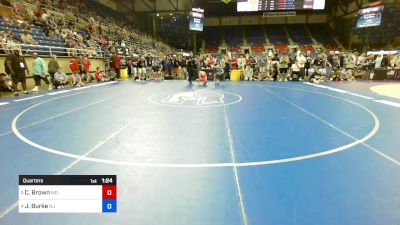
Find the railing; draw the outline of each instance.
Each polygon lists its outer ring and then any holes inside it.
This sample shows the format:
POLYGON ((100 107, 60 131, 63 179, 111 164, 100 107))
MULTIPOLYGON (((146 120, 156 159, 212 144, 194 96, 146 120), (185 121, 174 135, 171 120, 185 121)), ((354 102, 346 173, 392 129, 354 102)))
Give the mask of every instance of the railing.
MULTIPOLYGON (((70 5, 66 5, 66 9, 73 9, 71 10, 67 10, 58 8, 58 7, 41 4, 41 6, 47 10, 49 14, 49 15, 53 15, 57 18, 61 18, 65 25, 66 20, 67 21, 72 21, 79 27, 85 27, 90 23, 87 16, 80 14, 78 8, 77 8, 70 5)), ((16 0, 16 3, 23 5, 25 7, 33 8, 34 5, 26 2, 22 0, 16 0)), ((137 33, 136 38, 142 42, 149 39, 147 39, 142 37, 142 34, 137 33)), ((103 24, 102 27, 103 31, 107 31, 110 32, 110 27, 103 24)), ((121 27, 116 26, 116 28, 117 32, 121 32, 123 29, 119 28, 121 27)), ((167 47, 167 45, 162 44, 161 46, 163 47, 167 47)), ((59 47, 51 47, 54 48, 61 48, 59 47)), ((12 10, 12 8, 8 7, 9 8, 12 10)))
POLYGON ((11 53, 14 48, 18 48, 20 52, 24 55, 29 55, 35 52, 42 56, 48 56, 52 55, 63 56, 80 56, 78 55, 93 57, 104 57, 104 52, 100 49, 94 50, 84 49, 70 48, 50 46, 39 45, 17 44, 9 44, 6 46, 7 44, 2 44, 4 45, 0 45, 0 52, 3 54, 7 54, 11 53))

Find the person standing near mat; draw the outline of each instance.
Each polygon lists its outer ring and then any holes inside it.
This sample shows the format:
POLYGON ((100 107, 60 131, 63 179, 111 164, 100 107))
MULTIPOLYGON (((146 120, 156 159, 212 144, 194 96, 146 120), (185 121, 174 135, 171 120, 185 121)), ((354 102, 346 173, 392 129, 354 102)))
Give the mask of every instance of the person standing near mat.
POLYGON ((176 55, 173 55, 172 64, 172 74, 174 79, 179 79, 180 70, 180 66, 179 64, 180 62, 176 55))
POLYGON ((48 75, 47 68, 45 61, 40 57, 38 55, 35 51, 33 54, 33 55, 32 72, 35 83, 35 85, 33 89, 32 88, 32 92, 37 92, 38 90, 38 88, 41 84, 41 80, 43 80, 48 86, 49 84, 48 90, 52 90, 52 85, 48 79, 48 75))
POLYGON ((114 70, 116 74, 116 77, 119 81, 120 79, 120 66, 121 58, 117 55, 115 51, 114 52, 113 50, 112 55, 110 59, 110 67, 114 70))
POLYGON ((71 60, 70 59, 69 66, 70 70, 73 75, 76 74, 80 73, 79 72, 79 65, 76 57, 75 54, 71 60))
POLYGON ((297 64, 300 69, 299 80, 302 81, 300 80, 304 79, 305 73, 305 65, 307 61, 307 59, 304 55, 303 53, 300 53, 296 60, 297 62, 297 64))
POLYGON ((288 76, 289 62, 289 58, 287 54, 288 53, 283 53, 283 54, 280 59, 279 64, 279 71, 282 80, 287 81, 288 76))
POLYGON ((253 79, 253 70, 250 65, 246 65, 245 67, 244 74, 244 80, 248 81, 246 80, 248 80, 252 81, 253 79))
POLYGON ((192 81, 195 76, 196 70, 196 63, 195 59, 192 54, 191 55, 187 63, 188 76, 188 80, 191 85, 192 83, 192 81))
POLYGON ((83 66, 86 82, 90 82, 92 78, 91 79, 90 72, 91 63, 87 56, 85 56, 83 62, 83 66))
POLYGON ((84 76, 84 70, 83 59, 82 55, 79 55, 78 59, 77 57, 77 61, 79 68, 79 74, 81 77, 82 79, 84 76))
POLYGON ((241 53, 240 58, 237 59, 237 64, 238 68, 241 72, 241 78, 244 74, 244 71, 246 63, 246 60, 242 54, 241 53))
POLYGON ((11 74, 12 81, 12 85, 14 92, 14 96, 19 96, 18 87, 18 83, 20 82, 22 86, 23 90, 23 94, 28 94, 26 84, 26 74, 29 74, 29 71, 27 65, 23 56, 21 55, 18 47, 13 48, 13 53, 7 55, 5 59, 5 70, 7 74, 11 74))
POLYGON ((50 56, 52 57, 48 64, 48 73, 49 73, 51 77, 51 81, 53 84, 54 87, 54 75, 60 68, 61 70, 61 68, 58 61, 57 60, 57 56, 55 55, 50 56))

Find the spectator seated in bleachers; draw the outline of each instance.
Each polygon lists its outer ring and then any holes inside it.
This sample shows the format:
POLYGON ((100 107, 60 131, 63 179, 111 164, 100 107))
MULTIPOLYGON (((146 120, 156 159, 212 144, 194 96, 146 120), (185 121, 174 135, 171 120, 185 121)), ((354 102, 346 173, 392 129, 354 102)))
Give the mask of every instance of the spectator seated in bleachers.
POLYGON ((15 35, 14 34, 12 30, 11 29, 7 29, 4 34, 3 37, 5 37, 8 43, 11 44, 18 44, 23 42, 21 38, 19 36, 15 35))
POLYGON ((2 16, 2 23, 5 25, 11 25, 11 21, 7 16, 3 15, 2 16))
POLYGON ((9 49, 8 42, 7 44, 7 39, 3 37, 3 35, 0 31, 0 54, 9 54, 12 52, 9 49))
POLYGON ((38 43, 38 42, 34 40, 31 34, 29 34, 27 30, 24 30, 20 37, 23 43, 26 44, 37 45, 38 43))

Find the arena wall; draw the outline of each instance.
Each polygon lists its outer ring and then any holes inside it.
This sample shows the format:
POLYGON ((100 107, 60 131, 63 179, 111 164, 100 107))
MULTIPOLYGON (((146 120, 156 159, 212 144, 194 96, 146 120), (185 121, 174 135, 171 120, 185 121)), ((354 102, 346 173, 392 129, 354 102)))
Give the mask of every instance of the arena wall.
POLYGON ((235 16, 213 17, 205 17, 205 26, 225 26, 248 25, 252 25, 275 24, 296 24, 319 23, 327 23, 328 19, 328 15, 324 13, 318 14, 309 14, 311 15, 304 14, 300 14, 295 16, 281 17, 264 17, 261 15, 251 15, 235 16))

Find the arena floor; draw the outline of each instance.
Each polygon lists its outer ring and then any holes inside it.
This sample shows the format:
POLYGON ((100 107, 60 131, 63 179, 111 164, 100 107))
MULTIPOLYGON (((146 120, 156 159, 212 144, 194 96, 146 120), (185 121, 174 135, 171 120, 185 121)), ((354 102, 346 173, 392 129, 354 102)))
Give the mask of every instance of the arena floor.
POLYGON ((189 86, 183 81, 149 82, 145 83, 126 81, 118 83, 97 84, 76 89, 66 89, 13 98, 0 99, 0 136, 1 146, 0 175, 0 225, 77 225, 81 224, 134 225, 348 225, 400 224, 400 119, 400 99, 370 90, 375 85, 390 84, 379 82, 328 83, 318 86, 297 82, 224 82, 216 86, 211 82, 207 87, 189 86), (118 175, 117 214, 18 214, 18 174, 113 174, 118 175))

